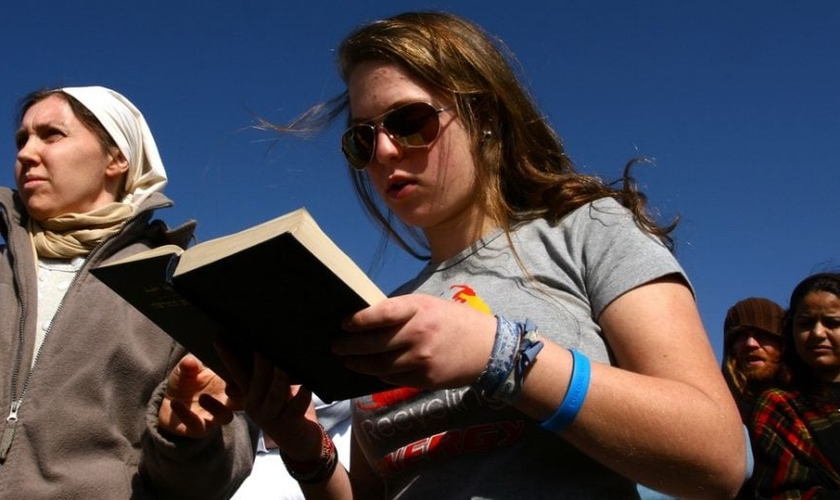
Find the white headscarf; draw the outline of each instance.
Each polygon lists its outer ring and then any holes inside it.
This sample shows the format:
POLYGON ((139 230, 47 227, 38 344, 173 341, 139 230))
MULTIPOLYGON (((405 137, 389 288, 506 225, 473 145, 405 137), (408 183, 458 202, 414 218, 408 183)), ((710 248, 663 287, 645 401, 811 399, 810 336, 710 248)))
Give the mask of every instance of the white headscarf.
POLYGON ((132 207, 132 212, 153 192, 162 191, 167 182, 167 176, 153 136, 141 112, 126 98, 116 91, 99 86, 61 88, 60 90, 72 96, 93 113, 113 139, 129 163, 129 168, 126 179, 125 196, 120 202, 132 207))

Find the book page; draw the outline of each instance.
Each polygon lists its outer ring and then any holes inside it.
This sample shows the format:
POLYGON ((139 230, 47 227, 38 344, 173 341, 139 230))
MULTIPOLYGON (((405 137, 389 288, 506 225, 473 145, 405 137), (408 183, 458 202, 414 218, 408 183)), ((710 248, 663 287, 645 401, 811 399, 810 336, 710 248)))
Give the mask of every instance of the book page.
POLYGON ((372 280, 358 267, 356 263, 339 248, 322 230, 312 218, 308 216, 296 229, 296 238, 320 260, 370 304, 374 304, 386 298, 386 296, 372 280))
POLYGON ((197 244, 186 251, 180 259, 175 275, 182 275, 203 266, 260 244, 284 233, 289 233, 303 245, 319 260, 370 304, 378 302, 387 297, 378 287, 323 231, 305 208, 300 208, 279 217, 236 233, 197 244))
POLYGON ((99 267, 105 267, 114 266, 130 262, 139 261, 163 255, 181 255, 185 250, 177 245, 171 244, 167 244, 141 252, 125 258, 112 262, 104 264, 99 267))
POLYGON ((308 212, 302 208, 279 217, 236 233, 199 243, 189 249, 182 257, 177 268, 176 275, 186 273, 208 263, 213 262, 265 241, 283 233, 288 232, 298 225, 302 217, 309 217, 308 212))

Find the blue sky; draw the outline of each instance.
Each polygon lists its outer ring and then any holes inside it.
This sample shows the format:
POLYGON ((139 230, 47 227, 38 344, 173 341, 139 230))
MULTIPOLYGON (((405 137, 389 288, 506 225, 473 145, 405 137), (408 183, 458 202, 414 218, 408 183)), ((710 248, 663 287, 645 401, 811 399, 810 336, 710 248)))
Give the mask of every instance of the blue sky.
POLYGON ((380 262, 374 258, 379 236, 354 199, 338 144, 339 126, 307 141, 288 137, 272 145, 272 135, 251 129, 257 115, 282 122, 343 90, 334 68, 333 49, 356 24, 408 10, 444 9, 469 17, 500 37, 518 55, 523 79, 582 171, 616 180, 625 162, 636 155, 655 158, 655 164, 636 168, 636 178, 664 219, 680 214, 676 253, 696 288, 698 304, 713 346, 720 353, 722 319, 731 303, 748 296, 766 296, 785 305, 792 287, 810 272, 840 268, 839 210, 840 167, 835 150, 840 144, 840 5, 829 0, 794 3, 778 1, 705 2, 556 0, 413 2, 171 1, 156 0, 119 6, 101 0, 70 3, 47 0, 36 3, 14 2, 4 7, 0 27, 0 135, 0 153, 9 167, 0 171, 0 184, 13 185, 13 110, 17 99, 35 88, 99 84, 124 92, 143 111, 155 135, 171 180, 167 190, 177 207, 160 213, 172 226, 192 217, 198 220, 200 240, 221 236, 305 205, 325 229, 387 291, 414 274, 421 265, 392 246, 380 262))

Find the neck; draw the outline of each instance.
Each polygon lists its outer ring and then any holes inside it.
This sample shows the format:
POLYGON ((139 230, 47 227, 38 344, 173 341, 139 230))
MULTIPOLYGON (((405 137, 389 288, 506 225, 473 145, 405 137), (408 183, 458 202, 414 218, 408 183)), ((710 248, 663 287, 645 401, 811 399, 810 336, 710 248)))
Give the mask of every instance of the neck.
POLYGON ((435 264, 448 260, 472 245, 496 228, 498 224, 485 215, 474 214, 474 217, 464 217, 441 224, 431 228, 425 228, 424 233, 429 243, 431 251, 431 262, 435 264))

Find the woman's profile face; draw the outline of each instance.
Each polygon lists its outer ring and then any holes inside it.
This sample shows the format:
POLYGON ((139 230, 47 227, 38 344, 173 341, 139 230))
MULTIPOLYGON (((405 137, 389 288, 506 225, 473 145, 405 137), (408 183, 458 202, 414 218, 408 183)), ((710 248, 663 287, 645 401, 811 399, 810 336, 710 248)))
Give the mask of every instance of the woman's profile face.
POLYGON ((792 320, 794 340, 797 352, 804 362, 813 369, 818 379, 825 381, 840 381, 840 298, 832 293, 818 290, 807 293, 796 307, 792 320))
POLYGON ((431 103, 436 109, 445 109, 439 113, 440 133, 428 147, 406 148, 390 139, 386 130, 377 127, 374 157, 366 168, 372 184, 387 206, 404 222, 429 232, 447 228, 480 225, 483 217, 476 203, 476 168, 471 154, 469 137, 450 102, 444 102, 444 97, 433 93, 399 65, 381 61, 367 61, 353 69, 347 81, 351 120, 356 123, 364 123, 403 105, 418 102, 431 103))
POLYGON ((17 155, 15 165, 15 175, 18 191, 31 217, 39 221, 69 213, 84 213, 115 201, 123 175, 128 170, 128 164, 118 152, 113 155, 104 150, 96 135, 78 119, 67 101, 61 95, 52 95, 34 104, 25 112, 16 135, 17 155))

